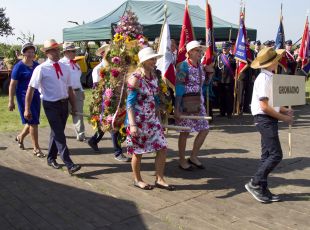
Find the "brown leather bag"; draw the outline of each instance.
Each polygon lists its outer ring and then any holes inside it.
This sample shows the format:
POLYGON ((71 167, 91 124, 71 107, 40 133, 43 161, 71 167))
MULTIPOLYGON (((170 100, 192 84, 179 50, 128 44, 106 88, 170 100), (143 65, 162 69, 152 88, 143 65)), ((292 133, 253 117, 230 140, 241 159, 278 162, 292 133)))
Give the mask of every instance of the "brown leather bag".
POLYGON ((199 114, 201 110, 201 97, 202 91, 201 93, 202 81, 202 75, 201 70, 199 65, 199 69, 200 87, 200 92, 196 93, 188 93, 183 95, 182 99, 182 103, 183 113, 194 114, 199 114))
POLYGON ((201 109, 201 98, 200 93, 190 93, 183 95, 182 100, 182 105, 184 114, 185 113, 195 114, 199 114, 199 113, 201 109))

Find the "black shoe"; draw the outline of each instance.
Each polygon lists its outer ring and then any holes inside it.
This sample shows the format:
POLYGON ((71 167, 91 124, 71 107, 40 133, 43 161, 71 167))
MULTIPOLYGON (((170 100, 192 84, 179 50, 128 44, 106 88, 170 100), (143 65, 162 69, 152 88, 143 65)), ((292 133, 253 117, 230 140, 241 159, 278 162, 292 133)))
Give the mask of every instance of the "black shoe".
POLYGON ((172 185, 167 185, 167 186, 159 184, 156 180, 155 185, 155 187, 162 189, 164 189, 170 191, 174 191, 175 189, 176 188, 172 185))
POLYGON ((268 203, 272 201, 270 199, 266 192, 264 192, 262 188, 259 186, 254 186, 251 181, 245 185, 245 187, 250 194, 257 200, 262 203, 268 203))
POLYGON ((68 170, 69 174, 71 175, 76 172, 80 170, 81 168, 81 166, 77 164, 75 164, 69 169, 68 170))
POLYGON ((188 163, 195 166, 200 169, 205 169, 205 166, 201 164, 199 165, 191 161, 189 157, 188 159, 188 163))
POLYGON ((47 164, 55 169, 59 169, 62 167, 55 161, 57 160, 50 160, 52 161, 48 161, 47 164))
POLYGON ((266 193, 270 200, 270 201, 274 202, 278 202, 282 200, 281 199, 280 196, 272 193, 271 192, 267 187, 266 189, 266 193))
POLYGON ((89 139, 87 143, 88 143, 88 144, 95 152, 99 152, 99 149, 97 143, 96 143, 91 139, 89 139))

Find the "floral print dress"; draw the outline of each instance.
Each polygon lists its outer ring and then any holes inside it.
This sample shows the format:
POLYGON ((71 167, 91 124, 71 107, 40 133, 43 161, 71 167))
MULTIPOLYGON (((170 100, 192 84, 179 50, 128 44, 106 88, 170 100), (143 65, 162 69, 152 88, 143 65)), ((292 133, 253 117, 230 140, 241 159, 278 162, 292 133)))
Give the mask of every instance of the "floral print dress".
MULTIPOLYGON (((200 80, 199 71, 198 67, 191 65, 186 59, 185 63, 181 63, 183 64, 185 68, 181 68, 177 74, 177 82, 184 84, 184 94, 191 93, 199 93, 201 85, 200 80), (184 74, 179 73, 183 71, 188 73, 184 74)), ((175 125, 192 128, 189 132, 199 132, 203 130, 209 129, 209 125, 207 120, 201 120, 185 119, 181 119, 175 123, 177 124, 175 125)), ((202 93, 201 98, 201 109, 199 115, 200 116, 206 116, 206 110, 204 105, 205 99, 202 93)), ((206 81, 205 80, 205 75, 203 70, 201 66, 199 66, 202 76, 202 82, 206 81)), ((196 114, 191 114, 194 115, 198 115, 196 114)))
POLYGON ((159 150, 167 148, 167 143, 166 139, 164 135, 164 131, 157 116, 155 112, 156 108, 155 95, 157 95, 159 90, 157 78, 155 77, 149 80, 139 74, 141 73, 135 73, 130 77, 134 77, 138 79, 139 85, 138 89, 134 89, 128 83, 128 91, 135 90, 137 94, 136 93, 136 98, 132 106, 135 116, 135 120, 138 130, 138 135, 135 137, 130 135, 130 126, 127 127, 127 148, 128 154, 141 154, 146 153, 155 152, 159 150))

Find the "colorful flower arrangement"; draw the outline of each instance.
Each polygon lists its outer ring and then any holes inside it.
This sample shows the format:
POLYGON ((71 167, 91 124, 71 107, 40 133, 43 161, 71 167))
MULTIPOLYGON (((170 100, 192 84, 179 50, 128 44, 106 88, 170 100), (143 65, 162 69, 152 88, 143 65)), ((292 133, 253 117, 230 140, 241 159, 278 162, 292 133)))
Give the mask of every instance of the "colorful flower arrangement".
MULTIPOLYGON (((100 128, 104 132, 112 130, 119 131, 119 142, 122 143, 126 138, 126 130, 124 126, 124 122, 126 113, 126 86, 123 87, 123 84, 129 71, 136 69, 139 60, 138 53, 141 48, 145 47, 149 40, 142 35, 142 27, 138 21, 137 17, 133 12, 129 10, 125 14, 115 28, 114 27, 115 34, 105 58, 107 63, 104 67, 100 69, 100 80, 97 86, 93 91, 93 100, 90 107, 91 116, 89 120, 94 129, 100 128)), ((158 80, 158 84, 160 88, 159 98, 160 100, 160 110, 162 119, 167 119, 172 110, 172 102, 170 94, 166 84, 162 79, 161 74, 157 74, 158 80)))
POLYGON ((126 77, 129 70, 138 63, 138 53, 140 49, 139 39, 144 38, 142 34, 142 25, 138 22, 138 18, 133 12, 129 10, 121 18, 116 28, 114 28, 115 34, 109 48, 109 50, 106 55, 107 66, 100 69, 100 76, 101 78, 97 87, 93 92, 93 101, 90 106, 91 117, 90 118, 90 122, 94 128, 99 128, 103 131, 115 130, 120 132, 119 138, 119 142, 123 142, 127 136, 124 127, 124 121, 126 113, 125 101, 126 97, 126 86, 123 87, 123 82, 126 81, 126 77))

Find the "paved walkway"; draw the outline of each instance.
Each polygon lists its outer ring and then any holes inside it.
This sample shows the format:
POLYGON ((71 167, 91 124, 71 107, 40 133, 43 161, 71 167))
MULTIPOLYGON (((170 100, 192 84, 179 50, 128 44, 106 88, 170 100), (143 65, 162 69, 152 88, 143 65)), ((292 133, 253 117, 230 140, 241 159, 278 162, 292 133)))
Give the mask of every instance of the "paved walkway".
MULTIPOLYGON (((69 176, 66 170, 54 170, 46 165, 46 159, 38 159, 32 155, 30 140, 26 138, 25 145, 28 150, 19 150, 14 140, 16 133, 0 133, 0 229, 125 229, 193 229, 197 230, 206 229, 309 229, 310 221, 310 160, 309 156, 310 142, 310 106, 297 107, 297 121, 293 127, 293 157, 287 157, 288 148, 287 127, 281 123, 280 136, 285 157, 270 179, 271 190, 282 195, 284 202, 268 204, 261 204, 256 201, 245 191, 244 186, 254 172, 258 162, 260 146, 259 141, 260 137, 252 123, 252 117, 248 115, 230 120, 223 118, 218 118, 213 122, 211 131, 201 151, 202 160, 207 170, 196 170, 192 172, 181 171, 178 167, 177 158, 177 133, 170 131, 168 135, 169 148, 166 169, 167 181, 176 186, 177 190, 172 192, 155 189, 151 191, 142 191, 132 185, 131 168, 129 163, 120 163, 114 160, 109 133, 100 143, 101 153, 94 153, 86 144, 75 141, 72 125, 68 124, 66 132, 69 147, 75 162, 84 166, 75 176, 69 176)), ((142 169, 144 178, 149 183, 154 183, 154 154, 144 156, 142 169)), ((41 147, 46 148, 48 142, 49 128, 42 128, 40 132, 41 147)), ((187 145, 189 150, 193 140, 193 136, 187 145)), ((92 134, 92 129, 88 126, 88 135, 92 134)))

